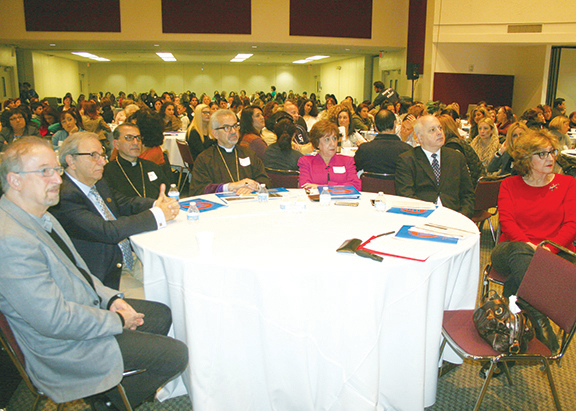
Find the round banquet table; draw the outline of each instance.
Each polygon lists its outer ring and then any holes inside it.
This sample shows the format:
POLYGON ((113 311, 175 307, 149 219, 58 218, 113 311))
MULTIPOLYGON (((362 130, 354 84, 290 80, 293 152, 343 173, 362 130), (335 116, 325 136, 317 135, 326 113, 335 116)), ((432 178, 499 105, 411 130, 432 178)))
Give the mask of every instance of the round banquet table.
MULTIPOLYGON (((362 193, 359 207, 321 206, 306 199, 307 209, 301 213, 280 210, 279 200, 230 202, 228 206, 202 213, 198 223, 187 222, 183 212, 164 229, 131 237, 132 243, 144 266, 144 286, 146 298, 166 303, 172 309, 175 337, 185 342, 189 349, 189 366, 182 376, 195 411, 249 410, 421 410, 435 402, 443 310, 448 309, 469 309, 474 307, 479 279, 479 233, 473 222, 464 216, 446 208, 438 208, 428 218, 377 212, 368 200, 377 194, 362 193), (424 262, 388 257, 381 262, 335 251, 345 239, 356 238, 365 240, 373 235, 399 229, 403 224, 417 224, 431 222, 469 230, 476 233, 453 244, 447 244, 424 262), (195 238, 198 231, 214 232, 213 253, 201 254, 195 238)), ((429 242, 412 240, 413 247, 426 247, 429 242)), ((203 199, 219 202, 215 195, 203 195, 203 199)), ((398 197, 387 196, 388 204, 398 197)), ((290 190, 292 195, 303 190, 290 190)))

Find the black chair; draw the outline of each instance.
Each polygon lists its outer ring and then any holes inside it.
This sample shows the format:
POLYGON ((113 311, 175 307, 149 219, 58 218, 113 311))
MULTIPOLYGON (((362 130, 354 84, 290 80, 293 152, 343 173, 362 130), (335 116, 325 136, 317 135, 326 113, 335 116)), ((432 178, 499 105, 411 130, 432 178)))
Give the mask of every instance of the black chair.
POLYGON ((192 171, 194 162, 194 160, 189 148, 187 141, 183 140, 176 139, 177 146, 179 150, 182 159, 187 171, 186 178, 182 181, 182 172, 180 173, 178 181, 178 185, 179 191, 182 191, 183 183, 192 175, 192 171), (181 186, 181 181, 183 182, 181 186))
MULTIPOLYGON (((17 342, 9 324, 4 314, 0 311, 0 342, 15 366, 28 388, 35 397, 35 400, 32 407, 32 411, 36 411, 39 405, 42 400, 48 400, 47 396, 36 388, 30 379, 25 369, 25 358, 17 342)), ((121 383, 116 386, 122 399, 126 411, 132 411, 132 408, 127 397, 124 389, 121 383)), ((123 373, 123 377, 139 374, 146 370, 130 370, 123 373)), ((61 403, 57 405, 57 411, 62 411, 66 403, 61 403)))
POLYGON ((295 170, 283 170, 266 167, 265 170, 272 182, 273 188, 298 188, 299 171, 295 170))
POLYGON ((385 194, 394 195, 396 194, 395 189, 395 175, 393 174, 378 173, 372 172, 363 172, 360 177, 362 182, 362 191, 375 193, 382 192, 385 194))
POLYGON ((488 220, 494 242, 496 243, 497 239, 493 225, 490 218, 498 213, 498 199, 501 181, 510 175, 505 175, 493 178, 483 177, 479 179, 475 191, 475 208, 474 213, 471 218, 477 225, 479 229, 484 221, 488 220), (495 212, 490 212, 489 209, 492 209, 495 208, 495 212))

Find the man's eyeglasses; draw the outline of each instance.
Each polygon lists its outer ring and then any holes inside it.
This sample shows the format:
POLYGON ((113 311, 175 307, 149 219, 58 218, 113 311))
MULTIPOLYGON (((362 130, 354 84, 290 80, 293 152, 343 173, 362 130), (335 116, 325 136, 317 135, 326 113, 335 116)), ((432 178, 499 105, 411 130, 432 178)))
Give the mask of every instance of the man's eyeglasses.
POLYGON ((558 155, 558 151, 557 149, 553 149, 549 151, 544 151, 535 153, 532 155, 536 155, 542 160, 546 159, 550 154, 552 157, 556 157, 558 155))
POLYGON ((214 129, 217 130, 223 130, 227 133, 230 133, 232 129, 238 130, 237 129, 241 126, 239 125, 241 124, 237 123, 233 125, 225 125, 214 129))
POLYGON ((86 153, 76 153, 71 155, 78 156, 90 156, 91 160, 96 161, 97 161, 101 158, 106 159, 106 155, 105 153, 101 153, 94 151, 96 152, 86 153))
POLYGON ((47 167, 39 170, 27 171, 21 171, 16 173, 20 174, 37 173, 41 174, 42 177, 51 177, 55 174, 53 173, 57 173, 61 176, 62 175, 64 170, 63 167, 47 167))
POLYGON ((131 142, 135 139, 140 142, 142 141, 142 139, 141 135, 136 135, 126 134, 128 135, 124 135, 123 137, 126 141, 131 142))

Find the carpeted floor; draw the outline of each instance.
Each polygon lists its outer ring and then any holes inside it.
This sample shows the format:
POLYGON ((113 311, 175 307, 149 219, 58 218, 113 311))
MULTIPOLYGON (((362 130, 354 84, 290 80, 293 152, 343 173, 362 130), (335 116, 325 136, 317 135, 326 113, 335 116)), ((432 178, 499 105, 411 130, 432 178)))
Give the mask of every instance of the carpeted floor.
MULTIPOLYGON (((509 386, 505 378, 494 378, 489 387, 481 408, 483 410, 514 411, 537 411, 554 410, 555 408, 545 373, 536 365, 517 365, 511 370, 514 386, 509 386)), ((478 375, 480 366, 465 362, 439 379, 436 403, 426 411, 472 410, 479 393, 483 381, 478 375)), ((563 410, 576 410, 576 360, 574 356, 576 348, 573 344, 559 367, 556 363, 552 367, 552 372, 563 410)), ((137 411, 187 411, 192 410, 190 399, 185 395, 161 403, 157 401, 140 406, 137 411)), ((20 384, 6 409, 8 411, 21 411, 30 409, 34 400, 24 384, 20 384)), ((486 223, 481 236, 481 267, 485 266, 489 261, 493 243, 488 225, 486 223)), ((66 411, 82 411, 90 409, 83 401, 77 401, 66 406, 66 411)), ((41 410, 48 411, 55 410, 56 406, 48 401, 41 410)), ((305 411, 303 410, 285 410, 289 411, 305 411)))

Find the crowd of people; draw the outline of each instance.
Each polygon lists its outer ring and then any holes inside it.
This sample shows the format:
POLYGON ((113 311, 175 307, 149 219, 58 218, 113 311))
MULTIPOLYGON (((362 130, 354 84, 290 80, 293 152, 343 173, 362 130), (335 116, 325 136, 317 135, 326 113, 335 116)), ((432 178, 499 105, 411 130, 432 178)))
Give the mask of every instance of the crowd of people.
MULTIPOLYGON (((480 101, 464 119, 457 104, 409 102, 377 80, 374 84, 376 99, 359 102, 350 95, 339 102, 335 95, 325 94, 323 102, 314 94, 272 91, 255 93, 215 92, 213 96, 184 93, 132 93, 79 95, 76 101, 67 93, 58 107, 53 107, 26 83, 20 97, 2 102, 0 144, 3 155, 0 174, 4 195, 0 200, 0 248, 4 263, 0 271, 0 310, 7 316, 19 341, 35 341, 48 348, 55 341, 67 341, 55 355, 23 345, 34 383, 57 401, 104 392, 120 381, 121 371, 114 364, 90 370, 70 368, 70 381, 102 379, 104 384, 78 391, 77 384, 67 383, 57 389, 43 373, 48 369, 66 369, 69 351, 91 362, 97 355, 147 368, 147 375, 126 382, 129 399, 137 405, 187 365, 186 347, 165 336, 170 324, 170 312, 165 306, 148 306, 137 301, 126 302, 118 291, 123 270, 138 278, 138 262, 130 248, 128 236, 165 227, 180 212, 177 202, 166 195, 174 176, 162 147, 165 132, 183 131, 194 162, 190 190, 191 195, 229 191, 244 195, 270 182, 266 169, 299 171, 299 186, 310 191, 324 185, 352 185, 361 191, 363 171, 394 175, 397 195, 433 202, 471 217, 474 211, 475 187, 483 175, 510 176, 502 185, 500 205, 503 242, 495 248, 494 260, 498 270, 509 278, 504 288, 506 296, 516 292, 537 243, 548 238, 573 251, 576 237, 575 179, 555 173, 558 151, 573 147, 567 132, 576 126, 576 111, 567 116, 565 101, 557 98, 552 106, 536 106, 516 116, 509 106, 495 107, 480 101), (30 277, 37 283, 25 289, 18 281, 30 277), (136 357, 129 348, 141 345, 149 347, 136 357), (144 338, 139 331, 150 331, 154 336, 144 338), (354 156, 342 154, 346 150, 356 151, 354 156), (153 326, 145 326, 144 313, 153 326), (50 309, 61 314, 50 318, 50 309), (23 310, 20 301, 30 301, 23 310), (39 293, 49 288, 50 295, 39 293)), ((559 346, 543 319, 531 310, 542 330, 538 336, 554 351, 559 346)), ((107 392, 114 403, 120 400, 107 392)))

